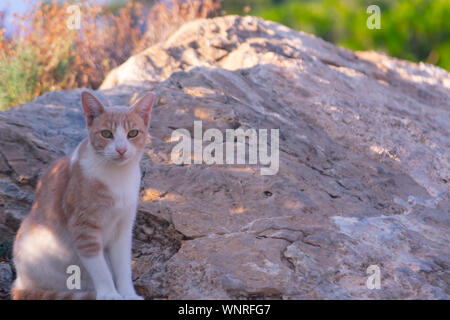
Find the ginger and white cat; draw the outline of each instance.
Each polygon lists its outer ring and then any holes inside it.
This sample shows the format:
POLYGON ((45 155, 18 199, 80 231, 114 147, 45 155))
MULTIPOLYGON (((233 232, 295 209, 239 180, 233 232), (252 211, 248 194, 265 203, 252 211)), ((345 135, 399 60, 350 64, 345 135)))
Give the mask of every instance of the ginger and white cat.
POLYGON ((154 97, 153 93, 148 93, 132 107, 118 106, 104 107, 101 102, 88 92, 83 92, 81 98, 89 135, 78 146, 71 156, 61 158, 43 175, 37 186, 34 202, 30 213, 22 223, 15 240, 13 252, 17 276, 12 288, 12 299, 143 299, 136 294, 132 281, 131 260, 132 232, 136 214, 141 174, 139 164, 144 149, 154 97), (69 275, 65 272, 70 265, 77 265, 81 271, 81 289, 69 290, 66 283, 69 275))

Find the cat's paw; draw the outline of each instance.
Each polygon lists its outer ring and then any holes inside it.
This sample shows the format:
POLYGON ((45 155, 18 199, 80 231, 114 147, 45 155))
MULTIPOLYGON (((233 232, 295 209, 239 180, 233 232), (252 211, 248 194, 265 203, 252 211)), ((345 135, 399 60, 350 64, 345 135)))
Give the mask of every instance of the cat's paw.
POLYGON ((127 294, 122 296, 124 300, 144 300, 144 298, 136 294, 127 294))
POLYGON ((104 293, 97 293, 96 299, 99 300, 124 300, 124 299, 121 295, 116 292, 108 292, 104 293))

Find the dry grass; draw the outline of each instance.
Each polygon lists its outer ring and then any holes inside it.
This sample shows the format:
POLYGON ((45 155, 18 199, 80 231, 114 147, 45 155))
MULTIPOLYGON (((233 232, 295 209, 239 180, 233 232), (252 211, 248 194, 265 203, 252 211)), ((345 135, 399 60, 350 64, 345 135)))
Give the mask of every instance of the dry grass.
POLYGON ((35 5, 31 11, 23 16, 15 16, 17 31, 10 40, 4 36, 5 32, 2 28, 3 14, 0 13, 0 110, 29 101, 35 97, 49 91, 73 89, 79 87, 97 88, 111 69, 121 64, 132 54, 165 39, 185 22, 200 18, 211 17, 217 13, 222 0, 174 0, 167 5, 159 1, 150 8, 146 8, 140 1, 129 2, 126 6, 115 11, 108 10, 91 0, 77 1, 81 14, 80 29, 72 29, 67 27, 70 16, 68 3, 61 4, 54 0, 50 3, 35 5))

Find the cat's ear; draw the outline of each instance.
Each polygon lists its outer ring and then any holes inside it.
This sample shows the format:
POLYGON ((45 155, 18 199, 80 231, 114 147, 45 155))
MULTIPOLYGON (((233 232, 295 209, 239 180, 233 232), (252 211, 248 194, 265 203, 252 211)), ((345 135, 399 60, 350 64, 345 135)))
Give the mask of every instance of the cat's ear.
POLYGON ((88 126, 91 126, 93 120, 105 111, 103 104, 93 95, 87 91, 83 91, 81 95, 82 105, 84 113, 85 118, 88 126))
POLYGON ((133 112, 136 112, 143 120, 147 127, 149 123, 151 110, 155 99, 155 95, 152 92, 148 93, 137 102, 132 108, 133 108, 133 112))

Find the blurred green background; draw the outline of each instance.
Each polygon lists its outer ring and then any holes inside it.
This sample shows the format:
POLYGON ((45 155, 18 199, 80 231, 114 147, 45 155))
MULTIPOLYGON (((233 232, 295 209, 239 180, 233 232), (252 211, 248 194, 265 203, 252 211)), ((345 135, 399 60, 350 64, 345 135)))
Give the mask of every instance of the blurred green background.
POLYGON ((223 7, 227 14, 247 14, 278 22, 294 29, 311 33, 335 44, 354 50, 371 50, 382 51, 392 56, 416 62, 421 61, 437 65, 450 71, 450 0, 384 0, 380 1, 368 0, 224 0, 223 7), (370 29, 365 25, 370 14, 366 13, 368 5, 378 5, 381 10, 381 29, 370 29))

